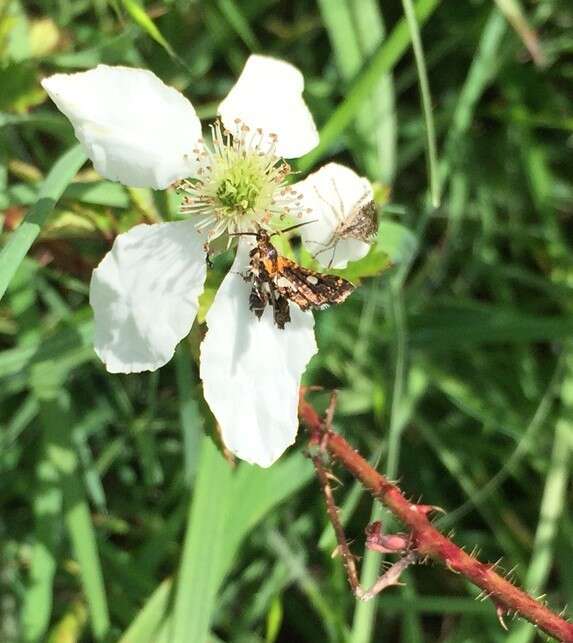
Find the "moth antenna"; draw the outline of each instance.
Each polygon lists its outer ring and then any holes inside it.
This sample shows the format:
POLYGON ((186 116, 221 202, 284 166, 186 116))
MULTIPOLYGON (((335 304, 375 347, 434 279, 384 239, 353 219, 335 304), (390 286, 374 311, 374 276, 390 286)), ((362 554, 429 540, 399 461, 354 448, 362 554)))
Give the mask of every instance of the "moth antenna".
POLYGON ((319 221, 317 220, 309 220, 311 221, 306 221, 301 223, 295 224, 284 229, 276 231, 269 236, 273 236, 280 233, 285 233, 309 224, 312 223, 319 221))

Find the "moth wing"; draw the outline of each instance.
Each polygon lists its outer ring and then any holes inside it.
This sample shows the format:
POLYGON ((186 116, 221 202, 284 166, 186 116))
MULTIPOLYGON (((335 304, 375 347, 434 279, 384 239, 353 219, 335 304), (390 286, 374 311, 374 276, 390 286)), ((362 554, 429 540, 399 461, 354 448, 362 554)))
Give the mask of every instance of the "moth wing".
POLYGON ((289 298, 303 310, 311 308, 321 308, 333 303, 339 303, 345 300, 355 288, 351 283, 339 277, 331 275, 324 275, 297 265, 284 266, 282 273, 275 280, 277 289, 284 296, 289 298))

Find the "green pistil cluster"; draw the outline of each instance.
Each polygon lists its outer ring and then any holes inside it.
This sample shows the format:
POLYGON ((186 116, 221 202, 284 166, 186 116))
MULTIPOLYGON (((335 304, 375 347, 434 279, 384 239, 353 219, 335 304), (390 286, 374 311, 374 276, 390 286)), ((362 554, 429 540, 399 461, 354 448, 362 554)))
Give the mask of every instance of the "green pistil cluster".
POLYGON ((256 158, 238 158, 227 168, 220 170, 222 177, 216 189, 216 195, 225 215, 231 217, 240 214, 246 214, 254 212, 259 204, 259 199, 265 187, 267 180, 264 172, 256 158))

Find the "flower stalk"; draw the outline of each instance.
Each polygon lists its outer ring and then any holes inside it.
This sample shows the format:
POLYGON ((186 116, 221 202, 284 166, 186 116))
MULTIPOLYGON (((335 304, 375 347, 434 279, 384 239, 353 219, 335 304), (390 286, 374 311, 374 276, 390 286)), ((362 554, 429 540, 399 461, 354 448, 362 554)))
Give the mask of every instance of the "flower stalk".
POLYGON ((573 643, 573 623, 569 622, 495 572, 495 564, 487 564, 468 554, 433 526, 428 517, 428 506, 415 504, 409 501, 399 487, 373 468, 344 438, 333 431, 331 422, 332 412, 323 420, 304 396, 304 390, 300 391, 299 416, 309 432, 311 449, 320 449, 325 451, 358 479, 369 492, 398 518, 410 531, 410 551, 415 552, 421 559, 429 558, 444 565, 450 570, 460 574, 482 590, 493 602, 502 623, 504 616, 511 612, 516 613, 559 641, 573 643))

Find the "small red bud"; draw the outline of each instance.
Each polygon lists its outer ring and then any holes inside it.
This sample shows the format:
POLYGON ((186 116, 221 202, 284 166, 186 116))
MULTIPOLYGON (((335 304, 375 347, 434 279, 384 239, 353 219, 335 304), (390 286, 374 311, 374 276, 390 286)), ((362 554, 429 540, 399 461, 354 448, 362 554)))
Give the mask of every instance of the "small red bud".
POLYGON ((381 523, 377 521, 368 526, 365 531, 366 535, 366 547, 371 550, 377 551, 381 553, 395 553, 403 551, 408 548, 410 541, 408 537, 404 534, 400 534, 384 535, 381 523))

